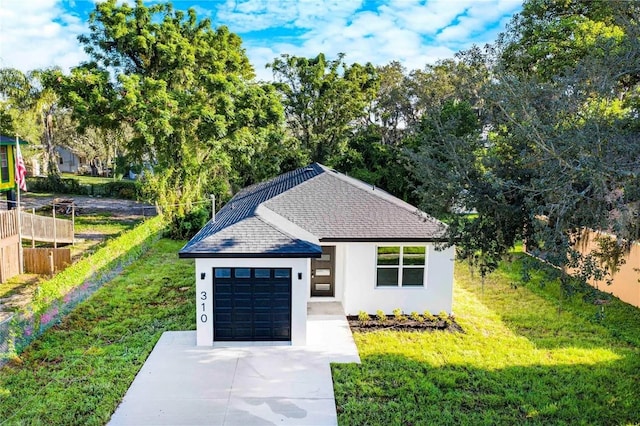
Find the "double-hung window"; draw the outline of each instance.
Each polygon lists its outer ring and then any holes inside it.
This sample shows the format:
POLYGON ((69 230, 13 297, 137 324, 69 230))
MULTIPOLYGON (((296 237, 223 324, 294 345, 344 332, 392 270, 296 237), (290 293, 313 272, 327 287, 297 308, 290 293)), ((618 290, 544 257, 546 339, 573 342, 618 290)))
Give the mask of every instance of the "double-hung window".
POLYGON ((417 287, 425 285, 426 246, 379 246, 377 249, 377 274, 376 287, 417 287))

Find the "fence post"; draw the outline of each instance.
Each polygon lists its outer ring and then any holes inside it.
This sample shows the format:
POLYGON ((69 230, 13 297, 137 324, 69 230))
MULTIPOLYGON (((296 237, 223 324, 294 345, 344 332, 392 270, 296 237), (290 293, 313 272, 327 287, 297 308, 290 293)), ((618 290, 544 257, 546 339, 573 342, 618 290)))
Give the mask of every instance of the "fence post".
POLYGON ((55 212, 56 208, 56 204, 54 201, 53 204, 52 214, 53 220, 53 230, 54 248, 57 248, 57 244, 56 225, 56 216, 55 212))
POLYGON ((30 219, 31 219, 31 247, 34 248, 35 248, 35 231, 34 224, 35 208, 32 208, 32 215, 30 219))
POLYGON ((72 244, 74 247, 75 243, 75 203, 72 203, 72 244))
POLYGON ((16 212, 17 216, 18 246, 19 272, 19 274, 24 274, 24 257, 22 244, 22 240, 21 217, 21 207, 18 203, 18 208, 16 209, 17 213, 16 212))
POLYGON ((53 277, 54 273, 54 255, 53 251, 49 251, 49 262, 50 276, 53 277))

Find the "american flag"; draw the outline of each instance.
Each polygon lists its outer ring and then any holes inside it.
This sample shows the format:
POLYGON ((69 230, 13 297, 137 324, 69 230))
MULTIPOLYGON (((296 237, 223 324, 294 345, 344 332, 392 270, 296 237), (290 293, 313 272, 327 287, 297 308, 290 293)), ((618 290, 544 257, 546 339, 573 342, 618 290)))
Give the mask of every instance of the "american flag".
POLYGON ((26 169, 21 153, 18 139, 16 137, 16 151, 15 174, 15 181, 18 187, 23 191, 27 191, 26 182, 26 169))

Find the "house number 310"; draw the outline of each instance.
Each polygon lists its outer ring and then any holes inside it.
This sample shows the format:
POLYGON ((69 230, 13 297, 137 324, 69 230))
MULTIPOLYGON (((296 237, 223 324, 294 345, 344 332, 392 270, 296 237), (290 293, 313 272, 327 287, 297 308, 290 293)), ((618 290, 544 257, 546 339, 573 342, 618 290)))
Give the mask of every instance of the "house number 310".
MULTIPOLYGON (((206 314, 205 303, 203 303, 205 302, 201 303, 202 311, 203 312, 200 317, 200 321, 203 323, 207 323, 208 318, 206 314)), ((205 291, 201 291, 200 294, 200 300, 204 302, 207 298, 207 292, 205 291)))

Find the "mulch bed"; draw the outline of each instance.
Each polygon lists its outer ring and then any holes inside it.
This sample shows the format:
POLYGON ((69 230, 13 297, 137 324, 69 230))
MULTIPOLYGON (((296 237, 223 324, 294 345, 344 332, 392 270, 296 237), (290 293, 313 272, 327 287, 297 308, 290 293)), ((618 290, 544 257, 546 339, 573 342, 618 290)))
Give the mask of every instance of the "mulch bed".
POLYGON ((375 316, 371 316, 372 320, 363 322, 359 320, 357 316, 346 316, 352 332, 370 332, 382 330, 397 331, 428 332, 440 331, 464 333, 464 331, 460 325, 456 323, 454 317, 449 317, 447 320, 437 317, 433 320, 425 320, 420 322, 407 318, 406 320, 400 321, 390 314, 384 322, 380 322, 375 316))

